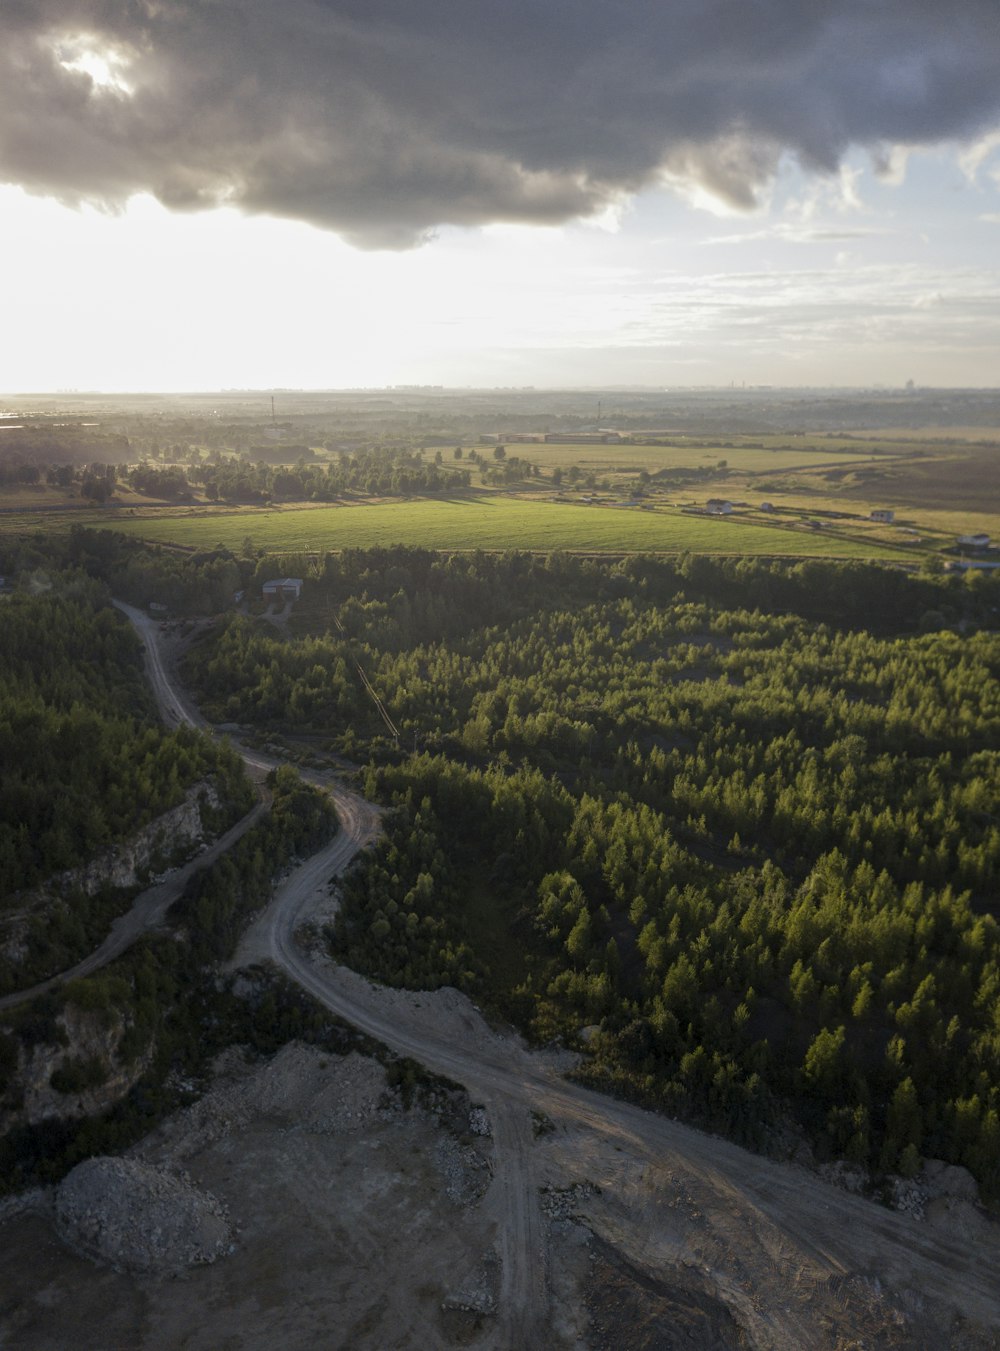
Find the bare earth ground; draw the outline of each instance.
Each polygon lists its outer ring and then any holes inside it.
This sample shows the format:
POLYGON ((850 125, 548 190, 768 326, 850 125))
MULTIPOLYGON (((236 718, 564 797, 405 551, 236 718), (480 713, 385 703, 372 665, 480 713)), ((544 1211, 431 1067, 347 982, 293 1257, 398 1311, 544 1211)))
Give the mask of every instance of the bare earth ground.
MULTIPOLYGON (((5 1225, 0 1259, 0 1346, 33 1351, 270 1351, 274 1348, 356 1348, 360 1351, 509 1345, 496 1339, 505 1311, 496 1308, 501 1243, 491 1189, 494 1142, 468 1132, 468 1102, 407 1109, 386 1088, 382 1066, 355 1054, 340 1058, 293 1042, 268 1062, 249 1062, 236 1050, 221 1059, 212 1091, 193 1107, 172 1117, 132 1152, 141 1159, 182 1169, 227 1206, 236 1237, 231 1255, 176 1277, 120 1273, 77 1256, 60 1242, 47 1218, 28 1214, 5 1225)), ((710 1351, 758 1347, 983 1348, 999 1345, 995 1335, 909 1289, 902 1300, 869 1273, 829 1270, 739 1206, 720 1208, 715 1184, 676 1158, 638 1158, 609 1134, 565 1125, 531 1140, 544 1226, 535 1260, 545 1268, 548 1307, 538 1347, 710 1351), (756 1284, 772 1285, 772 1260, 782 1258, 788 1310, 798 1305, 799 1331, 775 1337, 775 1324, 756 1284)), ((872 1243, 887 1214, 871 1207, 872 1243)), ((824 1189, 803 1172, 804 1188, 824 1189)), ((907 1221, 916 1234, 927 1222, 907 1221)))
MULTIPOLYGON (((468 1101, 407 1110, 389 1095, 376 1063, 292 1045, 262 1066, 227 1055, 205 1100, 165 1123, 133 1152, 145 1161, 179 1168, 226 1207, 234 1233, 233 1252, 177 1278, 99 1268, 62 1245, 44 1214, 24 1214, 4 1224, 0 1252, 0 1347, 85 1351, 253 1351, 274 1348, 475 1348, 479 1351, 560 1351, 565 1348, 809 1351, 979 1351, 1000 1347, 1000 1231, 969 1199, 966 1177, 928 1203, 924 1219, 890 1211, 827 1183, 804 1168, 761 1159, 717 1138, 577 1087, 560 1076, 564 1064, 488 1027, 468 1000, 454 991, 418 994, 381 989, 323 956, 313 927, 329 913, 329 880, 378 829, 369 805, 327 780, 343 824, 336 840, 290 875, 245 939, 234 965, 272 961, 323 1005, 392 1048, 465 1085, 468 1101), (493 1135, 474 1135, 472 1103, 484 1106, 493 1135)), ((176 719, 191 716, 168 676, 151 663, 165 711, 176 719)))

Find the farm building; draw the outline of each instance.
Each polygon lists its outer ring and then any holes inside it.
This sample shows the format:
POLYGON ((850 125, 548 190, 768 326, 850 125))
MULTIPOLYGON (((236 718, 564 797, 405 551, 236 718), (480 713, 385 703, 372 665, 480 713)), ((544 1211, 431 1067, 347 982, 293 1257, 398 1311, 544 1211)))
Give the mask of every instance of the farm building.
POLYGON ((984 550, 990 547, 990 535, 983 533, 972 534, 959 536, 957 541, 958 545, 967 548, 984 550))
POLYGON ((262 594, 265 599, 270 598, 288 600, 295 600, 299 598, 303 583, 302 579, 290 578, 273 580, 263 583, 262 594))
POLYGON ((769 501, 765 501, 760 504, 759 510, 763 512, 770 513, 774 511, 774 505, 769 501))
POLYGON ((710 514, 717 515, 730 514, 733 510, 733 504, 730 500, 712 498, 706 502, 706 511, 710 514))
POLYGON ((894 519, 894 509, 875 509, 871 511, 869 519, 874 522, 885 523, 893 523, 894 519))

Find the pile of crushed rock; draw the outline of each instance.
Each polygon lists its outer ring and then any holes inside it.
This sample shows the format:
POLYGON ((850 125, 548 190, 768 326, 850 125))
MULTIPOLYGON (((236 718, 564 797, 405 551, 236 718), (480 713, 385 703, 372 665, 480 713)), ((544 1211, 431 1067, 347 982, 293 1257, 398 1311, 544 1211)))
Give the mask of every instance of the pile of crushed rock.
POLYGON ((486 1192, 492 1179, 492 1170, 489 1160, 473 1145, 464 1145, 447 1133, 439 1139, 434 1148, 433 1161, 445 1185, 445 1194, 452 1203, 459 1206, 474 1205, 486 1192))
POLYGON ((263 1116, 288 1121, 290 1127, 320 1134, 360 1129, 374 1120, 388 1120, 399 1113, 388 1090, 386 1072, 379 1062, 354 1052, 344 1056, 332 1055, 298 1042, 291 1042, 267 1061, 255 1062, 236 1047, 221 1055, 214 1066, 219 1079, 202 1099, 163 1125, 160 1138, 169 1140, 171 1157, 188 1156, 263 1116))
POLYGON ((145 1273, 172 1274, 196 1264, 210 1263, 232 1250, 231 1229, 225 1209, 215 1197, 197 1187, 189 1177, 132 1159, 100 1157, 86 1160, 73 1169, 58 1187, 55 1198, 55 1222, 60 1237, 72 1248, 116 1268, 145 1273))
POLYGON ((442 1310, 456 1310, 469 1313, 490 1315, 496 1312, 501 1281, 501 1262, 497 1253, 492 1250, 486 1252, 478 1266, 446 1294, 442 1302, 442 1310))

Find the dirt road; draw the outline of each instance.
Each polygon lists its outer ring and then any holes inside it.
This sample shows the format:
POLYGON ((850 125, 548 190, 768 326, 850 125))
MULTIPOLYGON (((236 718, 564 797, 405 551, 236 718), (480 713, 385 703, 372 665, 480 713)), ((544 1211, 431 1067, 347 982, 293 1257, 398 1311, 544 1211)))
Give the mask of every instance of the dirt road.
MULTIPOLYGON (((499 1325, 484 1334, 477 1346, 529 1351, 547 1346, 548 1294, 545 1264, 545 1225, 539 1209, 539 1185, 557 1179, 589 1184, 588 1198, 577 1203, 579 1213, 644 1271, 683 1270, 712 1286, 757 1348, 839 1348, 858 1344, 901 1347, 933 1345, 952 1318, 976 1320, 987 1340, 950 1341, 951 1345, 995 1346, 1000 1314, 996 1277, 1000 1256, 998 1229, 981 1218, 969 1237, 902 1216, 835 1188, 803 1168, 764 1160, 720 1139, 567 1083, 550 1057, 527 1052, 515 1037, 496 1034, 457 992, 418 994, 387 990, 308 951, 301 933, 331 879, 378 830, 377 809, 319 776, 304 776, 330 789, 343 825, 337 839, 288 877, 242 943, 238 961, 272 960, 324 1006, 392 1048, 463 1084, 490 1114, 495 1142, 494 1179, 484 1203, 495 1216, 502 1271, 499 1325), (533 1138, 531 1111, 546 1114, 556 1129, 541 1148, 533 1138)), ((204 725, 166 673, 158 652, 158 628, 143 616, 123 607, 146 641, 154 687, 166 717, 185 717, 204 725)), ((259 770, 277 762, 248 751, 248 763, 259 770)))

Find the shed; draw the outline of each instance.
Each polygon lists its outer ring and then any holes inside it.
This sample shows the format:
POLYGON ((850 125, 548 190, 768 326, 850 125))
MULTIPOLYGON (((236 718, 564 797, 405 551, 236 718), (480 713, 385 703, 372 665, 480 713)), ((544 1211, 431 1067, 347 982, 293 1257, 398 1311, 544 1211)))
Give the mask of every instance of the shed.
POLYGON ((304 580, 297 578, 273 579, 264 583, 262 589, 262 593, 265 598, 276 598, 286 600, 297 600, 300 595, 304 580))

